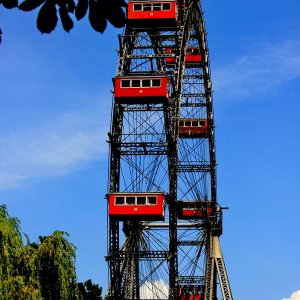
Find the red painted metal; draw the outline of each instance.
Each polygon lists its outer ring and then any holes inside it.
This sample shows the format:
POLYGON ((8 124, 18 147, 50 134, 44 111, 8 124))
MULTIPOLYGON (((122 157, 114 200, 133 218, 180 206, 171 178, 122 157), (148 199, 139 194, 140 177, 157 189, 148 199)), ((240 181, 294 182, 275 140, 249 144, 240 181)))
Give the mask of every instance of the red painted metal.
MULTIPOLYGON (((200 55, 200 50, 199 48, 191 47, 189 48, 187 48, 187 52, 185 58, 185 67, 189 67, 191 66, 198 65, 203 62, 202 61, 203 59, 201 53, 200 55)), ((169 65, 175 65, 176 61, 176 58, 174 57, 167 57, 166 60, 166 64, 169 65)), ((168 48, 166 48, 166 53, 176 53, 176 49, 168 48)))
POLYGON ((114 79, 114 89, 115 99, 117 103, 132 104, 163 103, 168 102, 169 98, 169 82, 168 78, 165 74, 164 76, 141 76, 137 77, 119 76, 114 79))
POLYGON ((108 198, 109 206, 109 215, 119 220, 149 220, 164 221, 165 215, 164 206, 165 208, 165 195, 162 193, 111 193, 108 198))
POLYGON ((187 293, 181 293, 180 295, 179 293, 179 298, 177 299, 182 300, 201 300, 202 298, 201 299, 201 294, 195 294, 191 293, 193 294, 187 293))
POLYGON ((179 122, 179 136, 182 137, 186 138, 201 137, 207 137, 208 131, 208 121, 205 119, 181 119, 179 122))
POLYGON ((167 1, 128 1, 128 9, 127 13, 128 23, 132 25, 139 25, 143 27, 156 24, 158 26, 176 26, 178 14, 177 9, 177 4, 175 0, 171 0, 167 1))
POLYGON ((209 206, 208 207, 207 202, 193 201, 178 201, 178 219, 199 219, 211 216, 213 213, 213 208, 209 206))

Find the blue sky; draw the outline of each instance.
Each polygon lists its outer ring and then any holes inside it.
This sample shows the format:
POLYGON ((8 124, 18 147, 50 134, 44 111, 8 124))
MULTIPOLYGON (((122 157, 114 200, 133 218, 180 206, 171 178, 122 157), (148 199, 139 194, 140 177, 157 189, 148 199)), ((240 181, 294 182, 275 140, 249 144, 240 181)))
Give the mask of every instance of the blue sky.
MULTIPOLYGON (((214 94, 218 172, 218 200, 224 206, 230 206, 224 217, 224 235, 220 238, 233 293, 235 299, 300 300, 300 224, 299 220, 300 202, 299 180, 300 122, 298 115, 300 110, 300 2, 296 0, 225 1, 203 0, 209 44, 214 94)), ((35 27, 35 14, 4 10, 1 6, 1 28, 4 33, 0 51, 0 202, 7 204, 11 215, 19 217, 23 229, 34 242, 41 235, 48 235, 58 228, 71 234, 70 240, 77 246, 77 265, 79 280, 83 281, 89 278, 105 287, 107 283, 107 266, 104 259, 106 252, 106 207, 104 196, 107 190, 108 158, 108 146, 106 139, 110 121, 112 78, 116 70, 118 41, 117 34, 123 32, 110 26, 102 36, 91 29, 85 20, 75 24, 75 28, 68 35, 59 26, 51 35, 41 35, 35 27)))

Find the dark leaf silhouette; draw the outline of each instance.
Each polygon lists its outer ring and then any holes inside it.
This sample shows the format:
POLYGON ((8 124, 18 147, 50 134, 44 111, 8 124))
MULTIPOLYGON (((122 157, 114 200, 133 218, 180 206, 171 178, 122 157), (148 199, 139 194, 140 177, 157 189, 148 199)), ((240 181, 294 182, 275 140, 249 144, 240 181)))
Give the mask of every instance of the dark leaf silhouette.
MULTIPOLYGON (((124 26, 126 22, 126 17, 123 8, 127 6, 126 0, 20 0, 23 1, 18 7, 18 0, 0 0, 0 4, 3 4, 4 7, 8 9, 16 7, 23 11, 31 11, 41 6, 41 7, 38 13, 37 22, 37 28, 42 33, 51 33, 56 27, 58 21, 57 10, 59 10, 59 16, 61 20, 63 28, 68 32, 75 26, 71 17, 70 18, 70 13, 75 13, 76 20, 80 20, 85 17, 89 9, 88 17, 92 28, 96 31, 102 33, 104 32, 107 26, 107 20, 115 27, 120 28, 124 26)), ((1 32, 0 34, 0 43, 1 41, 1 32)))
POLYGON ((5 8, 9 9, 14 8, 18 6, 18 0, 2 0, 2 3, 5 8))
POLYGON ((62 25, 65 31, 69 32, 73 27, 73 22, 68 13, 67 7, 63 5, 59 8, 60 19, 61 18, 62 25))
POLYGON ((78 0, 78 1, 75 11, 75 15, 77 20, 79 20, 83 18, 86 14, 88 9, 88 0, 78 0))
POLYGON ((37 23, 37 27, 41 33, 49 33, 54 30, 57 24, 58 19, 57 16, 57 10, 55 6, 55 2, 51 0, 46 0, 46 1, 40 10, 38 14, 37 23))
POLYGON ((105 31, 107 24, 107 22, 105 16, 103 1, 101 0, 98 1, 94 0, 89 0, 89 20, 92 27, 92 28, 98 32, 102 33, 105 31))
POLYGON ((114 26, 118 28, 124 27, 126 20, 125 14, 120 5, 124 4, 119 0, 103 0, 103 8, 105 12, 105 15, 108 21, 114 26))
POLYGON ((38 7, 46 1, 44 0, 26 0, 23 2, 18 6, 20 10, 26 11, 30 11, 37 8, 38 7))
POLYGON ((127 7, 127 3, 123 0, 116 0, 118 6, 123 7, 127 7))
POLYGON ((68 12, 74 13, 75 9, 75 4, 74 0, 68 0, 67 2, 67 6, 68 12))

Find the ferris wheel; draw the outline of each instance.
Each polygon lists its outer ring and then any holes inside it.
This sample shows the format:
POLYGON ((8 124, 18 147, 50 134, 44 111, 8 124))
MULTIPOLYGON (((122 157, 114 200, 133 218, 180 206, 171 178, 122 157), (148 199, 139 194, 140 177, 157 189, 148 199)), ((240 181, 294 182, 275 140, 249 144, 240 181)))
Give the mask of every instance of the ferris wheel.
POLYGON ((110 151, 110 174, 107 198, 108 204, 108 242, 109 288, 106 295, 107 299, 123 300, 144 299, 216 300, 220 293, 223 299, 232 299, 229 283, 218 237, 222 234, 222 209, 217 201, 216 184, 216 166, 214 136, 214 123, 209 61, 205 27, 201 5, 195 0, 129 0, 127 11, 128 22, 123 34, 119 36, 119 59, 116 76, 113 80, 114 92, 111 126, 109 135, 110 151))

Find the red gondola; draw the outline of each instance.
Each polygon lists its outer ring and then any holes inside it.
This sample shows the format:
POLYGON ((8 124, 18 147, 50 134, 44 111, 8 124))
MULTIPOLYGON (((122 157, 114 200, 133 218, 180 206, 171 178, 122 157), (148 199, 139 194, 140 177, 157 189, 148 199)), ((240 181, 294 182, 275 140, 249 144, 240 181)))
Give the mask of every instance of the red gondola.
POLYGON ((179 122, 179 136, 185 138, 202 137, 206 137, 208 133, 208 121, 205 119, 181 119, 179 122))
POLYGON ((114 81, 114 89, 115 99, 117 103, 128 104, 140 104, 159 103, 163 103, 168 102, 169 98, 169 82, 168 78, 165 74, 164 76, 142 76, 136 77, 130 76, 116 77, 114 81))
POLYGON ((201 295, 199 294, 191 294, 187 293, 189 294, 183 294, 179 295, 179 300, 201 300, 201 295))
POLYGON ((185 286, 179 287, 178 292, 178 300, 199 300, 203 299, 203 294, 204 286, 196 286, 192 285, 194 286, 185 286))
POLYGON ((177 9, 177 5, 175 0, 167 0, 163 1, 128 1, 128 11, 127 16, 129 25, 139 26, 143 27, 151 25, 162 26, 177 26, 177 20, 178 14, 177 9))
POLYGON ((134 220, 157 221, 164 221, 165 215, 164 207, 165 205, 165 195, 162 193, 111 193, 108 198, 109 200, 109 215, 119 220, 134 220))
POLYGON ((208 206, 207 202, 199 201, 178 201, 178 219, 185 219, 183 220, 192 219, 200 219, 205 217, 210 216, 214 213, 212 207, 208 206))
MULTIPOLYGON (((197 47, 188 47, 187 50, 185 58, 185 67, 193 67, 202 63, 202 56, 200 53, 200 49, 197 47)), ((175 66, 176 62, 176 58, 174 57, 167 57, 166 60, 166 64, 171 66, 175 66)), ((176 54, 176 49, 174 48, 166 48, 166 53, 171 53, 176 54)))

